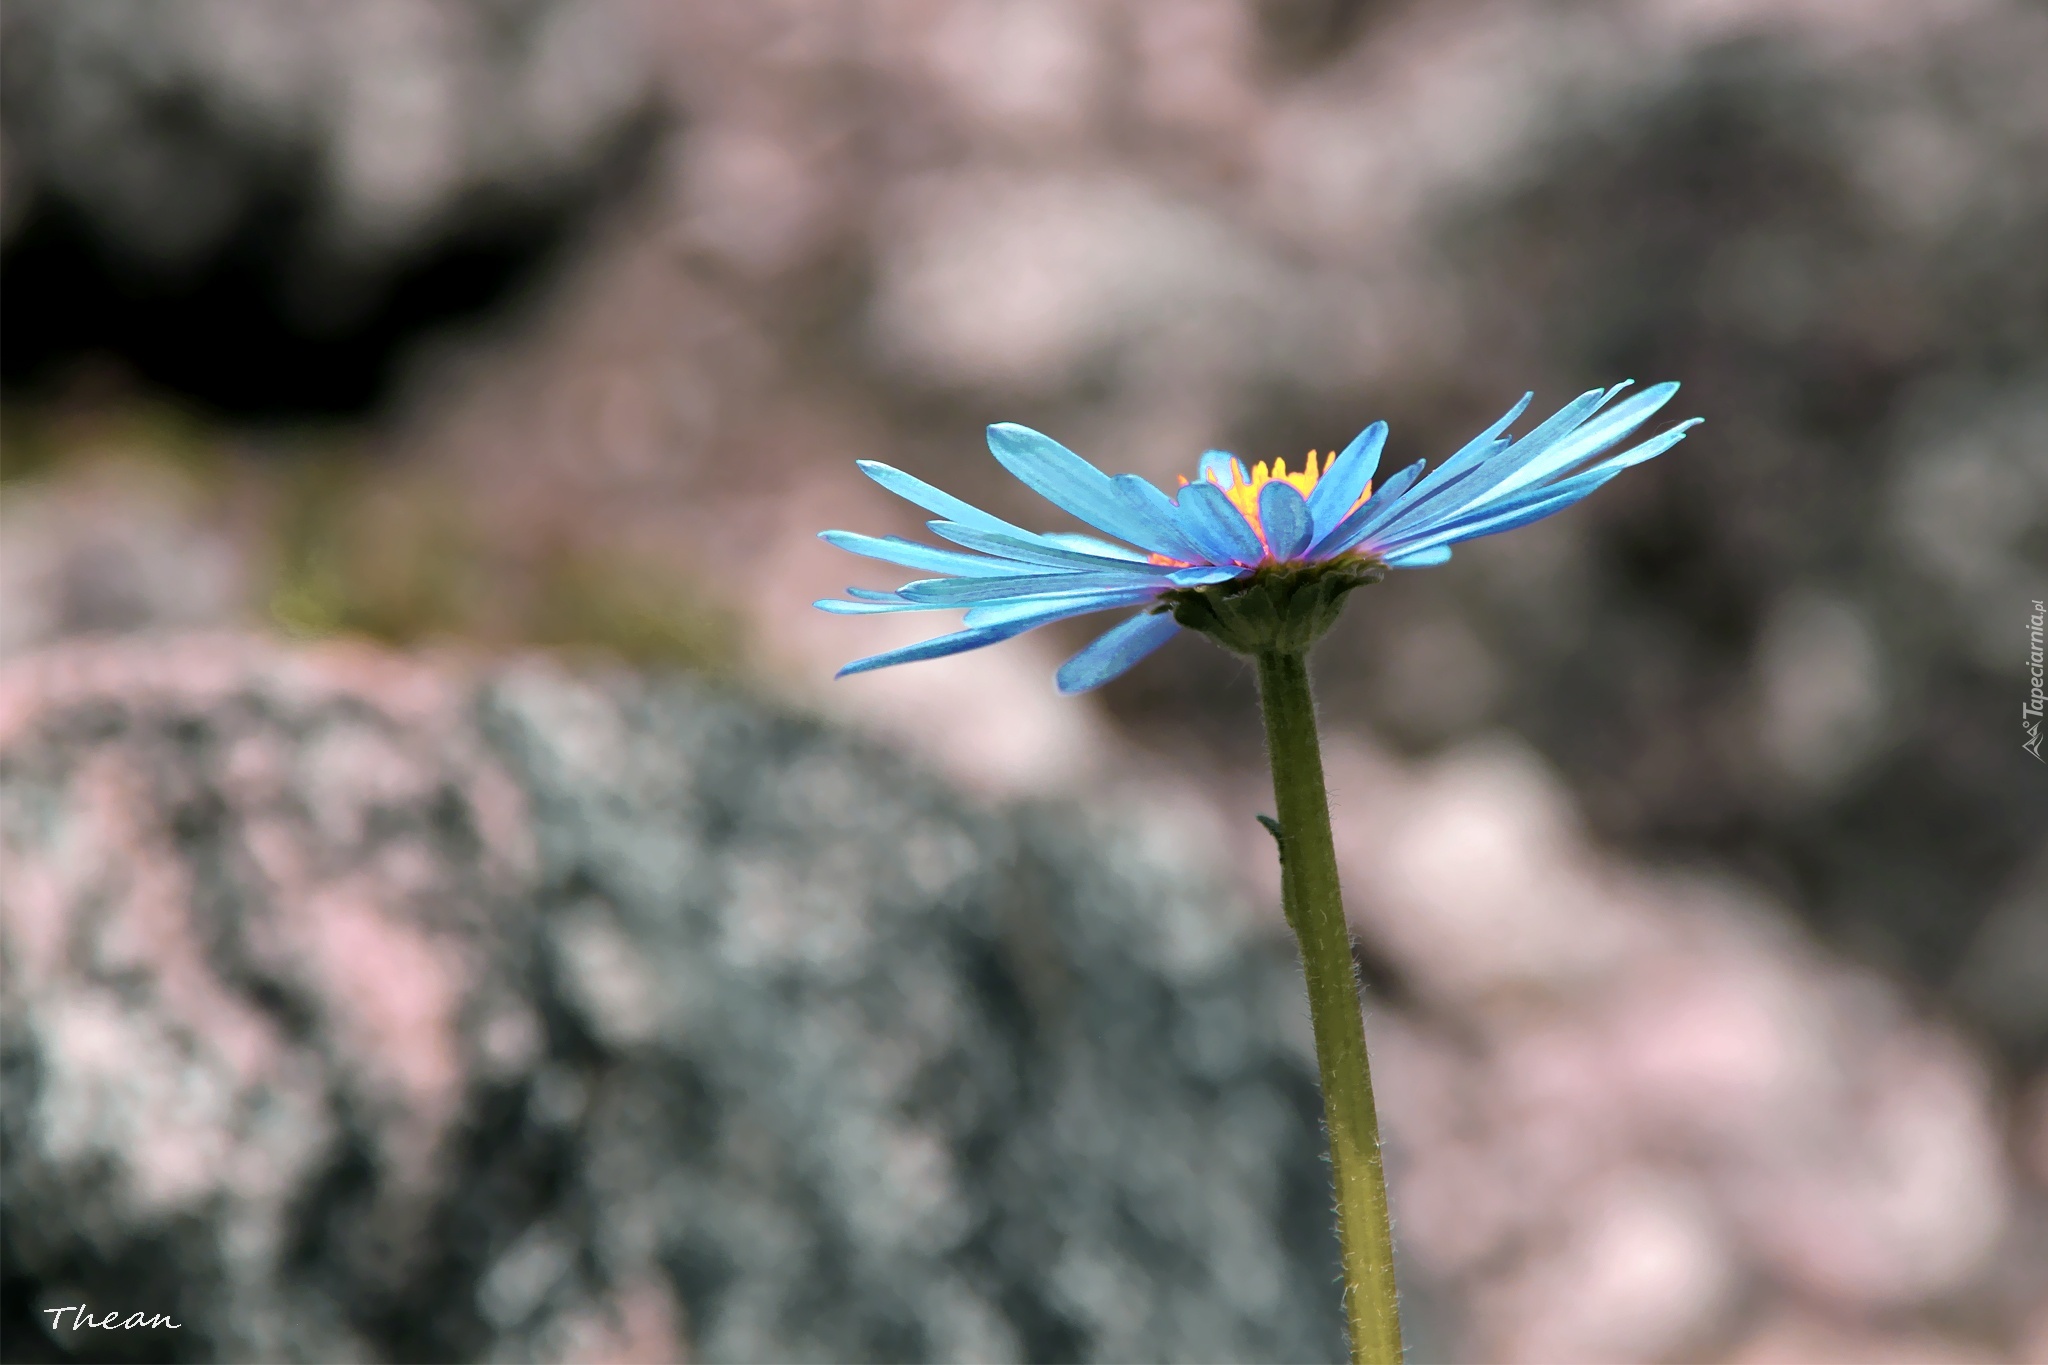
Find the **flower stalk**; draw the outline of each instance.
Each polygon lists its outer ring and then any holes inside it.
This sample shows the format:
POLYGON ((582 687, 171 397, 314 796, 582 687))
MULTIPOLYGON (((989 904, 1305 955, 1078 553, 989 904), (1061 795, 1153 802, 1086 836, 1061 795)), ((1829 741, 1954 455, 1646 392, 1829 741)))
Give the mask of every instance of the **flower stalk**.
POLYGON ((1270 649, 1255 655, 1279 819, 1271 827, 1280 848, 1283 905, 1303 962, 1325 1109, 1344 1279, 1344 1305, 1353 1365, 1400 1365, 1402 1353, 1389 1209, 1350 936, 1343 909, 1314 709, 1304 650, 1270 649))
POLYGON ((822 538, 855 554, 930 574, 890 592, 858 587, 814 605, 840 616, 964 609, 962 628, 848 663, 841 676, 980 649, 1053 622, 1114 609, 1136 610, 1066 661, 1054 678, 1062 694, 1083 693, 1118 678, 1185 628, 1257 661, 1279 818, 1265 821, 1279 842, 1286 913, 1300 945, 1311 1008, 1335 1186, 1352 1360, 1397 1365, 1402 1356, 1386 1191, 1350 939, 1343 914, 1306 657, 1352 591, 1400 570, 1443 564, 1457 543, 1514 529, 1572 506, 1624 470, 1652 459, 1684 438, 1697 418, 1616 451, 1676 394, 1676 383, 1660 383, 1625 399, 1626 383, 1587 391, 1520 436, 1508 435, 1533 393, 1427 472, 1421 459, 1375 482, 1388 428, 1376 421, 1320 465, 1313 451, 1297 472, 1212 449, 1172 495, 1135 474, 1110 475, 1042 433, 1008 422, 987 429, 990 454, 1028 487, 1109 538, 1078 532, 1031 533, 893 466, 863 460, 861 470, 882 487, 938 517, 926 526, 957 549, 828 529, 822 538))

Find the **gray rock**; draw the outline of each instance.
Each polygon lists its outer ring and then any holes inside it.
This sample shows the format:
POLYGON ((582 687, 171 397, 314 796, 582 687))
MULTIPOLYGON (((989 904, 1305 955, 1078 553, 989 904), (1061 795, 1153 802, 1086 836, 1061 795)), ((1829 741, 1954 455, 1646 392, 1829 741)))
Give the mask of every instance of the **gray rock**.
POLYGON ((477 682, 359 648, 292 652, 227 636, 65 646, 15 660, 0 677, 0 838, 5 838, 5 1323, 13 1359, 1313 1359, 1341 1353, 1335 1262, 1304 1006, 1285 945, 1258 935, 1170 837, 1138 826, 1095 828, 1070 809, 988 810, 822 725, 676 680, 583 679, 528 665, 477 682), (169 1313, 177 1332, 51 1328, 47 1309, 169 1313))
POLYGON ((180 283, 229 250, 241 253, 255 274, 271 276, 286 310, 306 324, 339 327, 372 310, 391 275, 484 221, 580 207, 629 124, 649 106, 649 72, 610 8, 542 0, 374 0, 350 5, 251 5, 232 0, 107 0, 87 6, 24 0, 5 15, 4 197, 0 197, 0 237, 11 237, 39 207, 72 214, 131 277, 180 283))

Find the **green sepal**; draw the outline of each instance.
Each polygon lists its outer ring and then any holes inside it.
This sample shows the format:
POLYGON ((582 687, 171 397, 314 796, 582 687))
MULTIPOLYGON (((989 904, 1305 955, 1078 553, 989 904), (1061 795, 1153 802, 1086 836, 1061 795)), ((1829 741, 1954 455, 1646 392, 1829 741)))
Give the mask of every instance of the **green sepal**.
POLYGON ((1171 611, 1180 626, 1204 634, 1232 651, 1253 656, 1268 652, 1303 653, 1335 623, 1344 597, 1356 588, 1380 581, 1386 574, 1385 564, 1370 556, 1354 554, 1317 562, 1262 565, 1246 576, 1220 584, 1168 591, 1156 610, 1171 611))

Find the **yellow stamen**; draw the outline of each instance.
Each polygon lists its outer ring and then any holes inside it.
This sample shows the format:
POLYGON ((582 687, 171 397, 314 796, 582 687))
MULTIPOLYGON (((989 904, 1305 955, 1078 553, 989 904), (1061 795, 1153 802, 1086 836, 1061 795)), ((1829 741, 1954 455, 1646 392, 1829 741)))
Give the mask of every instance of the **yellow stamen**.
MULTIPOLYGON (((1275 460, 1270 467, 1261 460, 1250 469, 1248 482, 1237 482, 1235 462, 1210 475, 1208 480, 1215 484, 1241 513, 1270 554, 1259 512, 1258 500, 1260 492, 1267 483, 1278 481, 1288 483, 1306 498, 1335 459, 1334 453, 1318 468, 1318 452, 1311 450, 1308 454, 1301 470, 1289 473, 1283 459, 1275 460)), ((1370 498, 1372 485, 1368 484, 1349 512, 1370 498)), ((1148 556, 1154 563, 1171 564, 1179 562, 1157 554, 1148 556)), ((1191 481, 1185 476, 1180 476, 1180 485, 1185 486, 1191 481)))
POLYGON ((1305 497, 1313 490, 1322 472, 1317 468, 1317 452, 1310 451, 1303 469, 1292 474, 1287 471, 1284 459, 1275 460, 1270 467, 1262 460, 1253 466, 1249 482, 1236 484, 1232 469, 1232 483, 1218 482, 1225 494, 1240 511, 1264 543, 1265 537, 1259 514, 1258 501, 1260 493, 1266 484, 1275 481, 1289 484, 1305 497))

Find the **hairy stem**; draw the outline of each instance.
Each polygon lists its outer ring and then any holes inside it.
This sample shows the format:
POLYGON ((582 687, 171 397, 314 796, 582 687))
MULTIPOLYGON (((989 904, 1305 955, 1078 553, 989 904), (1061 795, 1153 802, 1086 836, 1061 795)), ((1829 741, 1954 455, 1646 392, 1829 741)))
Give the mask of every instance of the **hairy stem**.
POLYGON ((1351 943, 1342 905, 1314 708, 1304 653, 1274 651, 1258 655, 1259 680, 1277 804, 1284 908, 1297 938, 1304 968, 1324 1102, 1345 1284, 1344 1303, 1353 1365, 1400 1365, 1402 1355, 1389 1212, 1351 943))

